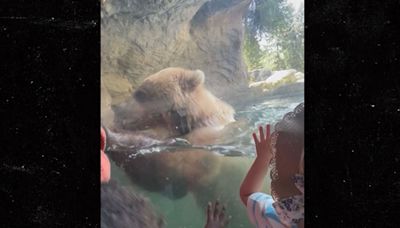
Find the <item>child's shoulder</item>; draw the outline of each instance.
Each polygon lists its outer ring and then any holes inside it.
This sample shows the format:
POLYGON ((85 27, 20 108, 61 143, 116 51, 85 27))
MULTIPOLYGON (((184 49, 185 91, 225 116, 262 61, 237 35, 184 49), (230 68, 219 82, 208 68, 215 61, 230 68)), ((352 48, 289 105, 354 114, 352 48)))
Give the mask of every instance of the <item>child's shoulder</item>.
POLYGON ((271 195, 261 192, 257 192, 250 195, 248 199, 247 206, 247 210, 250 221, 254 224, 258 226, 278 228, 284 228, 273 206, 274 201, 271 195))

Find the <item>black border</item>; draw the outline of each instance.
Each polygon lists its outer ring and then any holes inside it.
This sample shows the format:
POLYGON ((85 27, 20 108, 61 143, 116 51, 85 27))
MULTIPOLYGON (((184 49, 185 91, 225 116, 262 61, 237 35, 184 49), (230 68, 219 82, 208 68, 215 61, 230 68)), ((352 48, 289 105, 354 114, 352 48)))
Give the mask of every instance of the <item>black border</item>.
POLYGON ((340 1, 306 1, 305 18, 306 79, 305 83, 306 125, 306 152, 305 156, 306 188, 306 227, 398 227, 396 221, 400 211, 400 170, 399 137, 398 130, 400 114, 400 87, 398 71, 400 46, 399 21, 396 17, 400 5, 399 1, 340 1))
MULTIPOLYGON (((34 1, 15 1, 1 2, 0 12, 1 80, 0 84, 2 147, 0 167, 2 177, 0 214, 4 216, 1 224, 6 227, 22 227, 28 224, 52 227, 59 225, 71 227, 98 227, 100 219, 98 150, 100 117, 100 46, 99 1, 54 1, 50 3, 34 1)), ((400 49, 399 21, 396 17, 400 4, 396 1, 307 1, 305 9, 306 27, 306 151, 306 227, 397 227, 396 220, 400 210, 399 136, 397 132, 400 115, 400 84, 398 78, 399 53, 400 49)))
POLYGON ((100 125, 100 1, 2 1, 0 8, 1 70, 0 96, 2 120, 0 124, 2 148, 0 164, 1 174, 0 212, 2 216, 1 227, 23 227, 29 225, 48 227, 64 226, 69 227, 99 227, 100 221, 99 133, 100 125))

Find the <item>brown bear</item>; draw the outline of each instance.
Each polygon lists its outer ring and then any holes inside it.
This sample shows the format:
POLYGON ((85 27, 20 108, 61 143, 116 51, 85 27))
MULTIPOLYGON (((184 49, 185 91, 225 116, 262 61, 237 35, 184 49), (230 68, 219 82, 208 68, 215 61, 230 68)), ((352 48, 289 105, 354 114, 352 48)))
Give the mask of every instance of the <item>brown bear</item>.
MULTIPOLYGON (((204 85, 205 75, 201 70, 190 70, 179 68, 167 68, 147 77, 136 89, 133 94, 133 99, 129 101, 126 109, 117 109, 115 116, 115 128, 120 130, 113 139, 124 141, 121 145, 126 145, 130 142, 136 145, 150 145, 159 144, 175 138, 183 138, 195 145, 206 145, 213 144, 219 139, 226 135, 227 126, 235 121, 234 117, 235 111, 231 106, 214 96, 204 85)), ((234 159, 216 155, 208 150, 195 148, 189 146, 175 147, 170 151, 161 145, 160 151, 146 153, 136 153, 141 147, 133 146, 132 149, 113 149, 109 151, 110 157, 119 167, 123 168, 134 183, 149 191, 158 192, 175 199, 183 197, 190 191, 198 201, 200 206, 204 207, 209 200, 220 196, 221 190, 211 186, 223 179, 227 181, 234 180, 237 185, 235 189, 229 189, 229 197, 236 197, 240 182, 246 171, 241 166, 244 160, 234 159)), ((246 168, 250 160, 245 160, 246 168)), ((241 208, 239 200, 237 208, 241 208)))
POLYGON ((132 116, 136 119, 131 120, 127 113, 117 116, 116 124, 119 134, 108 130, 108 134, 114 135, 115 142, 108 145, 117 145, 120 149, 110 150, 110 156, 119 166, 123 167, 134 182, 151 191, 163 191, 168 189, 168 195, 178 198, 183 196, 198 184, 208 182, 218 171, 220 158, 205 150, 184 149, 172 152, 151 153, 132 157, 133 149, 140 149, 141 145, 148 146, 168 142, 171 138, 180 137, 187 139, 191 144, 201 145, 215 142, 225 125, 235 121, 234 116, 235 112, 232 107, 216 97, 204 87, 205 75, 201 70, 189 70, 181 68, 166 68, 146 78, 133 94, 134 101, 130 103, 136 103, 135 112, 132 116), (126 145, 131 141, 133 145, 124 150, 120 145, 126 145))
POLYGON ((204 83, 205 78, 204 73, 200 70, 191 70, 170 67, 162 70, 146 78, 133 94, 135 106, 135 113, 131 115, 120 115, 116 117, 116 122, 117 128, 136 131, 141 130, 151 132, 153 136, 161 140, 173 137, 184 137, 193 144, 210 144, 216 139, 218 131, 224 128, 227 124, 235 121, 234 118, 235 111, 232 107, 219 99, 206 89, 204 83), (135 116, 136 120, 132 120, 132 116, 135 116))

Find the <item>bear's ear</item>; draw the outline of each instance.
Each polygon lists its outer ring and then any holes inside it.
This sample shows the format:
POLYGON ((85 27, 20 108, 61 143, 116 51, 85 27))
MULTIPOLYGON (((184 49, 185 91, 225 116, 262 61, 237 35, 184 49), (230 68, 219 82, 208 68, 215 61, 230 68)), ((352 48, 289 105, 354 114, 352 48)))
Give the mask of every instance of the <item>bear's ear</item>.
POLYGON ((189 71, 186 76, 185 79, 184 83, 181 85, 183 90, 185 90, 189 91, 193 90, 198 86, 204 83, 205 79, 205 75, 204 75, 203 71, 199 70, 194 70, 196 71, 189 71))

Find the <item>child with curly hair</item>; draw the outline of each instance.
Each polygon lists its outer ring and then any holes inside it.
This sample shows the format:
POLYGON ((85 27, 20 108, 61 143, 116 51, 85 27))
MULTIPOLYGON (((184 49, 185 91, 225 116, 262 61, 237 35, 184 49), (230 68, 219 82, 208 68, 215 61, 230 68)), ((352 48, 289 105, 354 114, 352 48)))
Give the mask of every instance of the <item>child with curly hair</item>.
POLYGON ((281 121, 276 124, 274 133, 271 135, 270 125, 267 125, 264 133, 263 127, 259 127, 259 139, 254 132, 253 135, 256 147, 256 158, 242 183, 240 190, 240 196, 243 203, 247 208, 248 214, 252 223, 259 227, 264 227, 283 228, 288 227, 292 228, 299 227, 304 227, 304 103, 300 103, 292 112, 287 113, 281 121), (261 187, 269 168, 271 165, 271 195, 261 192, 261 187))

